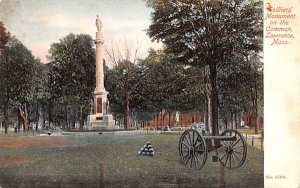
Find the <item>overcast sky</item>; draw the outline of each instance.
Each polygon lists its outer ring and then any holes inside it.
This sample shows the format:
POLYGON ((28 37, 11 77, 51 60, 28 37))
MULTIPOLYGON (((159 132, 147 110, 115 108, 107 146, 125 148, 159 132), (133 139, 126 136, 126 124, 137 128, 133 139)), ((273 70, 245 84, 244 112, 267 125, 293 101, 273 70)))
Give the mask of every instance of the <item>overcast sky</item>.
POLYGON ((138 56, 143 56, 147 55, 147 51, 150 47, 159 48, 159 44, 151 42, 145 31, 148 27, 150 23, 150 15, 151 9, 147 8, 143 0, 0 0, 0 20, 3 21, 7 29, 32 51, 33 55, 41 59, 45 63, 47 62, 46 55, 52 43, 57 42, 63 37, 70 33, 79 34, 81 33, 88 34, 95 38, 96 27, 95 24, 96 15, 99 14, 103 24, 103 28, 105 44, 106 48, 111 48, 112 43, 116 44, 121 43, 125 40, 129 41, 136 49, 137 43, 141 46, 140 55, 138 56))

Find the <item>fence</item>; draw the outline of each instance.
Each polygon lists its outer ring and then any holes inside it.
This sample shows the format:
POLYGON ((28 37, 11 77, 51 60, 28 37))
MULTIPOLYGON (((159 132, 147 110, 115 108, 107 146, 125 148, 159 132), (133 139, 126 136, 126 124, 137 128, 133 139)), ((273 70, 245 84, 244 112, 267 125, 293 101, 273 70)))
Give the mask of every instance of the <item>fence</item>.
POLYGON ((244 136, 247 143, 250 145, 262 150, 264 150, 264 141, 262 137, 260 136, 253 135, 249 135, 245 134, 244 136))

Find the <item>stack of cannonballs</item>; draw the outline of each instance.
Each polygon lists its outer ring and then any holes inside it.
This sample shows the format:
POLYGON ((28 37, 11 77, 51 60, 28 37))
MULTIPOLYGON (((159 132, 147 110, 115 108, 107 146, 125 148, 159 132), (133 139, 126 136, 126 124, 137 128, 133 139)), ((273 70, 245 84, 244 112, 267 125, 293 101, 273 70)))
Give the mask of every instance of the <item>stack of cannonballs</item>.
POLYGON ((154 151, 152 146, 150 142, 148 142, 143 146, 145 147, 142 147, 138 153, 140 155, 150 156, 154 156, 154 151))

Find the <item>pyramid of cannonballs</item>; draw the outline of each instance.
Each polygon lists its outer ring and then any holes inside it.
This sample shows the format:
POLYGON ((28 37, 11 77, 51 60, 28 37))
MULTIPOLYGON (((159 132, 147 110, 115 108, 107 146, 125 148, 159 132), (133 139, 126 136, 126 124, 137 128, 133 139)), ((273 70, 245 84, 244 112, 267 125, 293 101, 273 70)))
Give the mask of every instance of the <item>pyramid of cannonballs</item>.
POLYGON ((152 146, 150 142, 148 142, 143 146, 145 147, 142 147, 138 153, 140 155, 150 156, 154 156, 154 151, 152 146))

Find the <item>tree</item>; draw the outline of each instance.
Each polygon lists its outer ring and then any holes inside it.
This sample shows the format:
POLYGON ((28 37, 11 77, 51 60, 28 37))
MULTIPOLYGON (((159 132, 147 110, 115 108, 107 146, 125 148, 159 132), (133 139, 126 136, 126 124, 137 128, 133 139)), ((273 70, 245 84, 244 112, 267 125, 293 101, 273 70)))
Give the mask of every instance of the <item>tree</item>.
POLYGON ((93 48, 93 39, 88 35, 83 34, 77 35, 73 34, 69 34, 57 43, 53 43, 49 51, 50 55, 49 71, 49 91, 52 97, 49 99, 51 112, 49 112, 50 120, 53 121, 55 117, 58 122, 63 119, 62 114, 65 114, 66 123, 69 128, 72 123, 73 127, 77 119, 79 121, 82 129, 85 120, 89 113, 88 107, 92 98, 91 94, 94 89, 95 83, 95 51, 93 48))
POLYGON ((237 129, 237 124, 236 119, 238 112, 247 111, 251 102, 250 96, 247 90, 248 84, 246 82, 250 75, 248 74, 249 68, 248 64, 242 59, 233 59, 234 62, 225 62, 220 66, 218 84, 219 89, 220 107, 220 112, 225 124, 226 130, 228 126, 228 120, 230 120, 233 128, 234 123, 237 129))
MULTIPOLYGON (((198 70, 190 66, 184 66, 179 64, 175 64, 171 62, 169 57, 165 54, 163 50, 156 50, 150 49, 148 57, 140 62, 137 66, 135 77, 136 86, 133 91, 134 104, 133 107, 136 112, 143 112, 147 111, 149 115, 145 117, 157 116, 157 120, 164 110, 169 113, 169 120, 170 120, 171 113, 178 111, 199 110, 200 102, 203 97, 200 95, 202 94, 201 89, 202 84, 200 74, 193 74, 198 71, 198 70)), ((171 120, 169 124, 171 127, 171 120)))
MULTIPOLYGON (((3 22, 0 21, 0 57, 2 54, 2 52, 5 46, 9 40, 10 38, 10 34, 7 30, 6 32, 6 28, 4 26, 3 22)), ((6 127, 7 121, 7 117, 6 115, 4 119, 5 129, 5 133, 7 133, 7 125, 6 127)), ((4 108, 6 108, 5 106, 4 108)))
MULTIPOLYGON (((234 121, 237 127, 236 117, 238 112, 248 112, 252 111, 256 119, 258 115, 258 108, 262 107, 263 99, 263 66, 258 55, 256 54, 252 54, 249 59, 241 56, 233 58, 231 62, 226 62, 220 67, 219 76, 219 83, 220 107, 223 116, 225 120, 225 125, 228 118, 228 112, 231 113, 231 117, 235 119, 234 121)), ((257 126, 256 121, 254 126, 257 132, 257 126)))
MULTIPOLYGON (((250 65, 250 69, 249 74, 253 75, 252 76, 248 81, 248 86, 251 98, 252 104, 252 109, 255 121, 254 126, 256 135, 258 132, 258 122, 259 108, 262 109, 263 103, 263 68, 260 55, 254 54, 250 55, 246 60, 250 65)), ((259 111, 263 112, 263 109, 259 111)))
POLYGON ((139 44, 136 48, 126 40, 121 44, 113 45, 113 43, 111 48, 106 50, 108 57, 109 61, 113 63, 114 67, 114 71, 110 72, 115 75, 112 81, 114 82, 112 88, 117 89, 113 92, 117 92, 125 99, 123 100, 119 99, 117 100, 112 99, 112 96, 108 96, 111 102, 119 102, 115 104, 115 112, 119 111, 118 104, 123 106, 124 118, 124 127, 127 131, 129 125, 130 107, 130 103, 132 96, 131 97, 132 89, 136 86, 132 85, 131 86, 132 82, 133 76, 136 66, 138 60, 139 52, 139 44), (119 103, 122 101, 125 103, 123 104, 119 103), (123 49, 120 48, 123 47, 123 49))
POLYGON ((132 99, 132 92, 135 87, 133 84, 132 80, 134 79, 135 64, 134 64, 129 61, 125 61, 123 62, 118 62, 117 67, 116 65, 113 69, 108 71, 107 75, 107 80, 106 87, 110 94, 108 96, 111 106, 111 110, 117 114, 122 114, 124 118, 124 128, 127 130, 129 126, 130 106, 132 99))
POLYGON ((166 52, 172 55, 174 62, 201 67, 208 65, 210 88, 209 94, 211 117, 212 131, 214 135, 219 135, 218 120, 218 105, 217 74, 218 66, 224 62, 234 54, 234 49, 240 49, 247 53, 261 50, 262 24, 262 1, 242 1, 214 0, 208 1, 200 0, 178 1, 158 0, 160 1, 149 0, 147 5, 155 10, 152 14, 152 23, 149 27, 148 34, 154 40, 161 40, 166 46, 166 52))
POLYGON ((133 92, 135 100, 134 100, 137 105, 134 105, 136 110, 143 109, 151 112, 157 113, 167 107, 163 104, 169 97, 168 92, 172 83, 167 77, 172 74, 168 69, 168 60, 162 50, 156 50, 150 49, 148 57, 140 62, 137 66, 136 75, 134 76, 139 79, 135 79, 136 85, 133 92))
POLYGON ((33 85, 33 91, 31 104, 32 108, 31 120, 35 120, 36 124, 35 130, 37 131, 40 118, 40 111, 42 111, 43 115, 43 121, 45 121, 45 108, 47 100, 48 99, 50 94, 47 90, 48 76, 49 70, 47 65, 41 63, 40 59, 35 59, 35 65, 33 68, 34 74, 35 72, 33 79, 34 80, 33 85))
POLYGON ((9 40, 11 36, 10 32, 6 31, 6 29, 4 23, 0 21, 0 54, 1 56, 1 51, 2 51, 9 40))
POLYGON ((17 39, 13 36, 6 45, 0 58, 0 75, 4 76, 0 81, 1 102, 4 115, 4 119, 5 131, 7 134, 8 118, 8 112, 9 108, 18 106, 21 115, 23 119, 24 132, 29 130, 29 122, 28 111, 27 106, 32 97, 32 94, 34 82, 34 69, 35 61, 33 56, 29 50, 17 39))
POLYGON ((168 60, 166 56, 162 50, 156 50, 150 49, 148 57, 145 59, 140 61, 136 68, 134 77, 136 78, 134 81, 136 86, 133 90, 133 98, 134 98, 132 107, 134 111, 138 116, 142 122, 153 118, 154 117, 158 117, 161 112, 165 109, 167 109, 167 105, 171 106, 169 102, 170 94, 170 90, 173 83, 168 78, 172 73, 167 69, 172 69, 168 65, 168 60))

